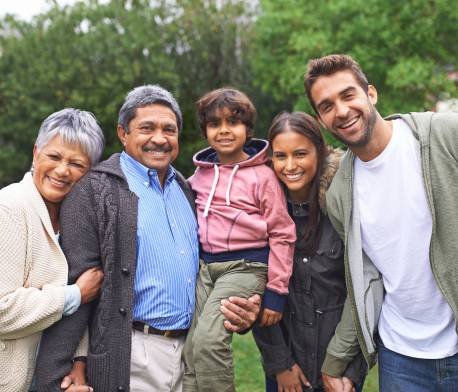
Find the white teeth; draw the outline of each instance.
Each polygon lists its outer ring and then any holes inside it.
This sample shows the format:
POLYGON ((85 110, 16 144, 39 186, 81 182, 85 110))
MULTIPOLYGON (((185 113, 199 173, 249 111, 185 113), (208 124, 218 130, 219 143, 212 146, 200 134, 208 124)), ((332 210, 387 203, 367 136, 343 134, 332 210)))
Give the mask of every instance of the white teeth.
POLYGON ((354 118, 347 122, 340 125, 340 128, 347 128, 353 125, 358 121, 359 117, 359 116, 355 118, 354 118))
POLYGON ((51 183, 52 183, 57 186, 62 187, 66 185, 67 184, 63 181, 61 181, 51 178, 52 177, 48 177, 51 183))
POLYGON ((285 175, 287 179, 293 181, 298 179, 304 174, 302 173, 298 173, 294 174, 287 174, 285 175))

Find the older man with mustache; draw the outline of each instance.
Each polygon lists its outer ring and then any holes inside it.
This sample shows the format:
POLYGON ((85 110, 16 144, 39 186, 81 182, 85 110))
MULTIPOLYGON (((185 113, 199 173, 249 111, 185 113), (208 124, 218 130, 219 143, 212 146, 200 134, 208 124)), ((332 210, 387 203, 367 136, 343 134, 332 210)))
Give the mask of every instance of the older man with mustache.
MULTIPOLYGON (((182 115, 176 100, 169 92, 158 86, 149 85, 135 88, 127 96, 119 113, 117 134, 125 150, 98 165, 78 184, 68 197, 62 209, 62 245, 70 264, 70 279, 73 280, 88 268, 101 265, 105 275, 101 296, 95 306, 83 306, 77 313, 48 330, 43 339, 39 357, 37 374, 39 391, 60 390, 61 378, 70 371, 72 355, 85 328, 89 324, 90 340, 86 366, 78 364, 79 373, 74 369, 70 378, 74 386, 85 383, 81 370, 86 367, 87 382, 96 392, 113 391, 181 391, 183 370, 181 352, 194 310, 195 289, 199 252, 193 194, 182 175, 171 165, 179 151, 178 138, 182 128, 182 115)), ((225 314, 231 324, 226 321, 228 329, 235 330, 245 328, 252 324, 259 310, 259 297, 247 300, 239 298, 226 301, 225 314)))

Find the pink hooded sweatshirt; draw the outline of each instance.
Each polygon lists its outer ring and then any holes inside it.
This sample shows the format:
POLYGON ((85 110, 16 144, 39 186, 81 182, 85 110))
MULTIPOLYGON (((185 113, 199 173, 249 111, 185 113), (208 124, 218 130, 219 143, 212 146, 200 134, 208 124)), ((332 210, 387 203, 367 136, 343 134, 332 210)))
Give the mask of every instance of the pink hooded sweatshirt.
POLYGON ((269 246, 268 267, 268 279, 264 302, 264 306, 282 311, 284 298, 288 293, 288 284, 292 272, 294 244, 296 239, 296 232, 294 223, 288 214, 284 193, 272 169, 266 165, 268 142, 260 139, 252 139, 243 149, 251 156, 247 160, 233 164, 218 164, 216 152, 211 148, 204 149, 193 156, 197 170, 189 180, 192 188, 196 193, 196 202, 200 241, 203 251, 213 254, 256 249, 269 246))

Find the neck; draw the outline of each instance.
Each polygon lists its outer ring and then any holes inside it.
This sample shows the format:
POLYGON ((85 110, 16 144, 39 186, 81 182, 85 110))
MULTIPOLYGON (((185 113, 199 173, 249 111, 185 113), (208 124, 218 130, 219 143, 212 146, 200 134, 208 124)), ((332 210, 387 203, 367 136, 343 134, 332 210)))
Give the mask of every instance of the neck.
POLYGON ((59 221, 60 203, 55 203, 45 200, 45 204, 47 208, 50 218, 53 229, 55 233, 59 233, 59 221))
POLYGON ((365 162, 369 161, 375 158, 380 154, 381 154, 388 144, 391 139, 392 133, 392 122, 384 120, 377 112, 377 119, 374 125, 373 133, 371 138, 368 143, 364 146, 360 147, 349 147, 350 150, 360 159, 365 162))
POLYGON ((288 195, 290 200, 294 203, 303 203, 308 201, 310 190, 310 186, 306 186, 301 189, 296 191, 292 191, 288 190, 288 195))
POLYGON ((224 165, 225 164, 235 164, 239 162, 243 161, 249 158, 249 155, 242 150, 230 156, 218 154, 219 163, 224 165))

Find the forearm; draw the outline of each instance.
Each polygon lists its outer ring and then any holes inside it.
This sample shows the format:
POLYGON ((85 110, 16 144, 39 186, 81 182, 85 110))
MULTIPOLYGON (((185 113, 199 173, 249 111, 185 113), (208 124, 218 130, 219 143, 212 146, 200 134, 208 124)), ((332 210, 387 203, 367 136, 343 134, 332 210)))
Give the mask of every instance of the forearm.
POLYGON ((20 287, 7 295, 3 295, 0 299, 0 335, 1 339, 18 339, 42 331, 61 319, 64 305, 64 286, 45 285, 41 289, 20 287))
POLYGON ((295 363, 293 359, 287 343, 284 338, 281 328, 279 324, 268 327, 259 327, 257 324, 253 329, 253 336, 261 354, 263 367, 266 374, 271 377, 280 372, 291 368, 295 363))
POLYGON ((87 304, 80 307, 78 311, 72 315, 64 318, 59 322, 50 327, 44 332, 41 340, 39 353, 37 359, 36 374, 39 390, 48 388, 53 385, 58 385, 63 377, 69 373, 72 366, 72 361, 77 350, 78 345, 87 328, 89 317, 91 310, 91 304, 87 304))
POLYGON ((335 333, 328 346, 326 356, 322 368, 322 373, 335 377, 341 377, 344 373, 351 361, 361 352, 354 323, 352 318, 349 299, 347 297, 341 319, 338 325, 335 333))

